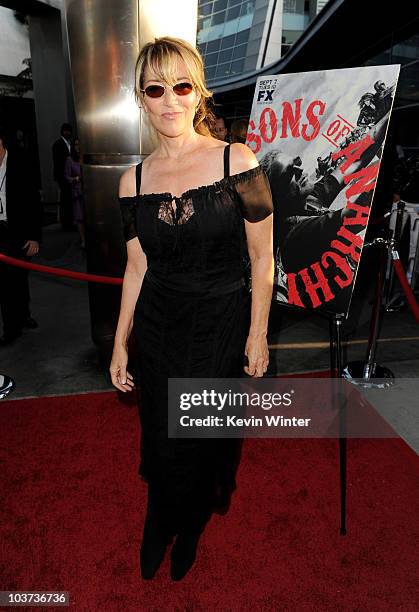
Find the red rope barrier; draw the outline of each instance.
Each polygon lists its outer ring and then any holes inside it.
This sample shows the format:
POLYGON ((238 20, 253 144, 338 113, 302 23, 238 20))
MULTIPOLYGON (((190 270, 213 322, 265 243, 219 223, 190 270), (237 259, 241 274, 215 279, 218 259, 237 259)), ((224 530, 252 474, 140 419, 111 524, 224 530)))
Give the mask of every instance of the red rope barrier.
POLYGON ((406 277, 402 264, 399 258, 393 254, 393 261, 394 267, 408 302, 411 310, 415 318, 417 323, 419 323, 419 306, 411 288, 406 277))
MULTIPOLYGON (((22 268, 50 274, 58 276, 71 278, 76 280, 93 282, 116 285, 121 285, 123 281, 122 278, 97 275, 72 271, 38 264, 34 264, 4 255, 0 253, 0 261, 10 265, 22 268)), ((393 263, 400 282, 412 312, 417 322, 419 323, 419 306, 409 284, 405 275, 403 267, 398 257, 393 257, 393 263)))
POLYGON ((34 264, 4 255, 5 254, 0 253, 0 262, 3 262, 7 264, 22 268, 59 276, 71 278, 76 280, 93 282, 116 285, 122 285, 123 279, 118 277, 110 277, 86 273, 76 272, 60 268, 52 267, 38 264, 34 264))

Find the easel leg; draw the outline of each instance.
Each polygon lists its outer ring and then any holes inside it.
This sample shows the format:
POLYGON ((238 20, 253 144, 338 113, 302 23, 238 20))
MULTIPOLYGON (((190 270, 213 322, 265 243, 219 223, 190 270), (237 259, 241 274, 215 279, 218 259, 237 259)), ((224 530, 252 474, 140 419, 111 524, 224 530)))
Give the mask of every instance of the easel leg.
MULTIPOLYGON (((340 489, 340 535, 347 535, 346 524, 346 502, 347 480, 347 449, 346 426, 346 405, 341 395, 338 382, 335 389, 335 400, 338 401, 339 417, 339 467, 340 489)), ((341 336, 342 318, 336 314, 331 321, 330 327, 331 333, 331 360, 332 376, 337 379, 341 379, 343 369, 342 340, 341 336)))
POLYGON ((342 437, 339 440, 339 449, 340 471, 340 504, 341 516, 340 535, 347 535, 346 522, 346 493, 347 483, 346 479, 347 473, 347 439, 342 437))
POLYGON ((336 377, 336 366, 335 343, 335 327, 334 318, 330 316, 329 321, 329 326, 330 348, 330 373, 331 377, 336 377))

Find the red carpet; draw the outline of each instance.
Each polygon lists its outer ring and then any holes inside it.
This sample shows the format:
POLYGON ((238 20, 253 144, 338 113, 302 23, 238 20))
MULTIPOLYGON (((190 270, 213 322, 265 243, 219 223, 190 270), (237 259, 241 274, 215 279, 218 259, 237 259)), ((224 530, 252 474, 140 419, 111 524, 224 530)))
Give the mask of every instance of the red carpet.
POLYGON ((167 558, 153 581, 143 582, 139 576, 138 552, 145 507, 146 486, 137 475, 139 432, 136 408, 119 403, 115 392, 0 402, 1 449, 0 454, 2 480, 0 590, 69 590, 72 610, 89 612, 210 611, 217 609, 224 611, 417 611, 419 604, 417 581, 418 504, 418 457, 400 440, 349 440, 348 536, 339 536, 337 440, 245 440, 236 493, 227 516, 214 515, 202 538, 196 564, 181 583, 173 583, 168 576, 169 562, 167 558))

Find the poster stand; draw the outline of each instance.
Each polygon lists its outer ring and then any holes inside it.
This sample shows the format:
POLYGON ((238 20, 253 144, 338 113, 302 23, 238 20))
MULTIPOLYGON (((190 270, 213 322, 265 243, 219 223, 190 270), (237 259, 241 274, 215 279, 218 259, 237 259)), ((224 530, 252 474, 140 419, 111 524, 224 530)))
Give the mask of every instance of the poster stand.
MULTIPOLYGON (((339 392, 339 387, 337 384, 333 393, 339 413, 339 467, 340 489, 340 535, 347 535, 346 522, 346 501, 347 479, 347 448, 346 425, 346 405, 339 392)), ((339 379, 343 376, 342 332, 342 327, 343 315, 334 314, 329 316, 330 348, 330 366, 332 378, 339 379)))
MULTIPOLYGON (((385 281, 386 270, 389 259, 401 234, 403 211, 404 206, 398 207, 395 232, 391 240, 385 240, 381 238, 375 239, 371 244, 378 245, 381 251, 371 319, 367 353, 365 362, 355 361, 343 366, 342 341, 341 337, 342 315, 330 315, 329 323, 330 339, 330 360, 332 376, 339 378, 344 377, 351 382, 370 386, 385 387, 391 386, 394 381, 394 374, 388 369, 375 363, 378 336, 380 331, 384 309, 384 295, 387 288, 385 281), (371 381, 373 377, 380 379, 380 383, 371 381)), ((338 401, 339 419, 339 461, 340 483, 340 535, 347 535, 346 522, 347 465, 346 409, 346 402, 340 400, 339 395, 335 392, 338 401)))
MULTIPOLYGON (((297 74, 264 75, 257 78, 246 142, 256 155, 269 180, 274 206, 274 217, 279 215, 275 240, 277 275, 276 299, 298 309, 314 310, 328 318, 330 329, 330 351, 332 400, 339 420, 340 534, 346 535, 347 449, 348 428, 346 421, 347 408, 343 386, 342 323, 348 312, 368 222, 400 69, 400 64, 314 71, 297 74), (353 84, 348 91, 347 82, 353 84)), ((374 318, 374 328, 368 361, 374 362, 379 319, 374 318)))

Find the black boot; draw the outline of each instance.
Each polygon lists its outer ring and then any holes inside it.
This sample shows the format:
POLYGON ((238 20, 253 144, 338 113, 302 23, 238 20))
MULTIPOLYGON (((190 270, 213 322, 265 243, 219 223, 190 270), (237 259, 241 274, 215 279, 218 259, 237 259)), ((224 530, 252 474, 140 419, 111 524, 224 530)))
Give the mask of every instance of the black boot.
POLYGON ((202 531, 198 530, 192 530, 188 531, 181 531, 178 535, 171 551, 171 566, 170 573, 172 580, 179 581, 185 576, 192 566, 196 557, 197 547, 202 531))
POLYGON ((143 579, 152 579, 159 568, 164 558, 166 550, 170 543, 172 538, 160 526, 154 514, 148 511, 146 517, 144 526, 143 537, 140 552, 140 563, 141 575, 143 579))

